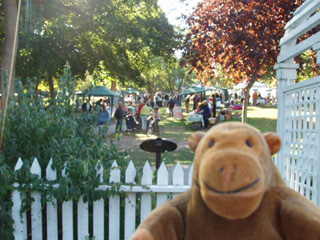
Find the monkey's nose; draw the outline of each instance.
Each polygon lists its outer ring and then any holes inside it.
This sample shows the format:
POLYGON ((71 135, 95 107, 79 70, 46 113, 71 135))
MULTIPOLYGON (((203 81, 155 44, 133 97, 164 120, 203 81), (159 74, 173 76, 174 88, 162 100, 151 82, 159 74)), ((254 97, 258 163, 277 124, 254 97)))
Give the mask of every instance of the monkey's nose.
POLYGON ((220 168, 220 172, 223 176, 223 178, 224 182, 228 184, 229 183, 232 176, 237 171, 237 167, 234 165, 230 165, 228 166, 223 166, 220 168))

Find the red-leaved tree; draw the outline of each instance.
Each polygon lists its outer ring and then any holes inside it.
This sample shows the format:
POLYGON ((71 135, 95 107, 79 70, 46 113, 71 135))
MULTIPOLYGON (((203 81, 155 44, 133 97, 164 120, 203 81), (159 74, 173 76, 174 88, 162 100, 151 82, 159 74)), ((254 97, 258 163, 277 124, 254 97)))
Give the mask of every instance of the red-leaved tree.
POLYGON ((291 19, 293 11, 304 1, 288 0, 210 0, 204 0, 201 4, 200 2, 194 12, 187 18, 187 22, 190 28, 190 32, 186 37, 184 48, 184 56, 187 60, 198 73, 198 77, 214 77, 214 70, 217 65, 222 66, 223 71, 229 79, 232 79, 233 83, 246 82, 247 86, 245 89, 245 98, 242 121, 247 123, 247 110, 250 89, 256 80, 262 77, 264 74, 269 73, 276 62, 279 51, 279 42, 284 33, 284 28, 287 21, 291 19))

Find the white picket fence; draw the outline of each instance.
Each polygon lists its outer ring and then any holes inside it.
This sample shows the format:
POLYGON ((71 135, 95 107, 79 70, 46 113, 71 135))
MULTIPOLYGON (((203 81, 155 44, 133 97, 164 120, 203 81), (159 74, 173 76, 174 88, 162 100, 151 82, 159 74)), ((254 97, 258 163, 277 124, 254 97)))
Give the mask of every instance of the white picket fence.
POLYGON ((278 86, 278 113, 277 132, 281 137, 283 142, 283 146, 281 150, 277 155, 276 163, 281 173, 288 185, 320 206, 320 104, 320 76, 301 82, 295 84, 296 74, 299 64, 295 63, 294 58, 309 50, 317 51, 317 63, 320 64, 320 31, 310 37, 302 41, 296 41, 303 35, 316 27, 320 26, 320 0, 306 0, 301 7, 296 10, 293 17, 287 24, 285 28, 286 32, 280 42, 281 51, 278 59, 278 63, 275 67, 277 72, 278 86))
MULTIPOLYGON (((134 165, 131 161, 125 172, 125 182, 130 185, 121 185, 121 190, 127 193, 125 200, 124 215, 124 232, 120 233, 120 196, 116 195, 108 199, 109 204, 108 215, 108 227, 105 222, 105 199, 101 199, 93 203, 93 235, 95 240, 101 240, 105 239, 114 240, 118 240, 123 235, 125 240, 130 239, 138 224, 136 221, 136 197, 138 193, 141 194, 141 203, 140 222, 152 211, 152 193, 156 193, 156 206, 159 206, 168 201, 168 196, 172 195, 173 198, 189 189, 192 181, 193 164, 188 169, 184 169, 179 163, 174 167, 171 178, 166 165, 162 163, 157 174, 157 185, 152 185, 152 181, 153 171, 148 162, 144 164, 141 184, 132 186, 135 182, 136 174, 136 169, 134 165), (188 174, 186 180, 185 173, 188 174), (104 232, 108 230, 108 234, 104 232)), ((21 215, 21 205, 24 194, 15 190, 12 194, 13 205, 12 210, 12 217, 14 221, 14 233, 15 239, 20 240, 27 239, 27 235, 32 235, 32 240, 42 240, 44 235, 49 240, 54 240, 58 239, 58 218, 57 199, 46 203, 46 225, 43 221, 42 213, 41 192, 33 192, 31 195, 34 200, 31 205, 31 222, 27 223, 27 217, 25 212, 21 215), (31 225, 31 232, 28 232, 27 224, 31 225)), ((74 212, 73 201, 68 201, 62 203, 62 234, 62 240, 70 240, 74 239, 74 212)), ((84 203, 82 196, 77 204, 77 239, 82 240, 86 239, 89 235, 89 207, 88 202, 84 203)), ((121 174, 120 170, 114 160, 109 181, 111 183, 119 183, 121 174)), ((57 179, 57 172, 51 169, 52 163, 51 159, 46 169, 46 180, 53 181, 57 179)), ((36 158, 31 167, 31 173, 38 175, 41 179, 41 168, 36 158)), ((98 163, 97 170, 101 177, 101 183, 103 178, 103 169, 100 163, 98 163)), ((20 158, 15 167, 16 172, 22 167, 23 163, 20 158)), ((98 190, 103 190, 110 189, 111 185, 102 185, 98 186, 98 190)), ((61 175, 66 175, 64 170, 61 175)))

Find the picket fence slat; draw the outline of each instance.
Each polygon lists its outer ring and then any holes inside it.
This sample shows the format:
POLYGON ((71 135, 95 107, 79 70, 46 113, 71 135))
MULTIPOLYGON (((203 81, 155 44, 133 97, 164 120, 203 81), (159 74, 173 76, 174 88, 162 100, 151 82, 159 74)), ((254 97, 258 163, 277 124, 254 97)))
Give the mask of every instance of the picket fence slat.
MULTIPOLYGON (((143 193, 141 196, 141 208, 140 221, 142 222, 148 215, 151 212, 152 208, 152 203, 151 194, 149 193, 143 193)), ((148 161, 147 161, 144 166, 143 168, 143 172, 141 184, 146 186, 147 187, 151 185, 152 183, 152 170, 148 161)))
MULTIPOLYGON (((47 239, 50 240, 54 240, 58 239, 58 225, 57 206, 57 201, 56 199, 52 199, 52 201, 47 203, 47 239)), ((57 175, 56 170, 52 170, 52 159, 50 159, 49 163, 46 169, 46 176, 47 180, 52 181, 56 180, 57 179, 57 175)))
MULTIPOLYGON (((174 169, 173 174, 173 185, 176 186, 183 186, 184 184, 184 173, 180 163, 180 161, 178 161, 178 162, 174 169)), ((177 197, 180 194, 176 193, 173 193, 173 198, 177 197)))
MULTIPOLYGON (((13 203, 12 210, 12 218, 14 222, 13 226, 14 230, 14 238, 17 239, 26 239, 27 237, 26 213, 24 212, 23 211, 21 218, 20 215, 22 201, 25 197, 23 193, 21 193, 21 197, 19 191, 15 190, 14 190, 12 194, 12 199, 13 203)), ((22 158, 19 158, 15 167, 15 171, 17 171, 22 167, 23 163, 21 159, 22 158)))
POLYGON ((62 230, 63 240, 73 239, 73 202, 71 201, 66 201, 62 203, 62 230))
MULTIPOLYGON (((116 195, 111 197, 110 196, 109 203, 109 239, 111 240, 112 239, 116 240, 120 239, 120 197, 116 195)), ((112 169, 110 175, 110 180, 109 178, 110 183, 119 183, 120 181, 120 169, 118 169, 118 166, 115 160, 112 165, 112 169)))
MULTIPOLYGON (((160 167, 158 171, 157 180, 157 185, 167 186, 168 184, 168 171, 164 162, 162 162, 160 167)), ((157 196, 156 206, 158 207, 167 202, 168 195, 167 192, 165 193, 158 193, 157 196)))
MULTIPOLYGON (((104 238, 104 213, 104 202, 106 202, 102 199, 99 200, 94 202, 93 205, 93 234, 96 240, 103 240, 104 238)), ((100 183, 104 182, 103 181, 103 168, 100 162, 99 160, 96 166, 97 174, 100 174, 100 183)))
MULTIPOLYGON (((140 223, 144 220, 152 210, 152 194, 156 194, 156 205, 159 206, 168 201, 168 194, 172 192, 174 197, 190 188, 190 186, 184 184, 184 170, 179 162, 173 169, 171 182, 166 164, 162 163, 157 174, 157 184, 152 186, 153 176, 153 171, 148 161, 145 163, 142 173, 141 185, 136 185, 135 181, 137 172, 132 160, 125 171, 125 185, 120 185, 116 188, 126 193, 124 201, 124 227, 122 233, 120 225, 121 221, 120 217, 120 195, 115 194, 109 197, 108 216, 108 227, 105 226, 105 199, 100 199, 93 202, 93 226, 92 233, 89 230, 89 206, 88 202, 84 203, 82 195, 77 203, 77 210, 75 213, 73 206, 74 200, 62 202, 62 222, 59 223, 58 214, 57 199, 52 199, 46 203, 46 225, 42 221, 41 192, 32 192, 31 196, 36 200, 31 203, 31 222, 29 223, 32 227, 30 232, 32 239, 42 239, 45 235, 47 240, 58 239, 58 225, 61 224, 62 228, 62 239, 73 239, 75 226, 73 220, 76 219, 78 239, 87 239, 91 233, 97 240, 105 240, 105 231, 108 231, 108 239, 119 240, 121 235, 125 239, 130 239, 136 228, 136 194, 141 193, 140 223), (170 181, 173 185, 168 185, 170 181), (74 214, 78 215, 74 219, 74 214)), ((12 210, 12 215, 14 222, 14 233, 15 239, 27 239, 27 223, 26 212, 20 214, 21 202, 21 196, 24 197, 24 194, 15 189, 12 194, 13 205, 12 210)), ((104 169, 99 161, 96 166, 96 171, 100 178, 100 184, 97 190, 105 190, 112 189, 115 185, 120 182, 121 173, 116 161, 113 162, 110 174, 109 185, 102 185, 104 169)), ((53 160, 51 158, 46 169, 46 177, 48 181, 57 181, 57 172, 52 167, 53 160)), ((36 174, 40 179, 41 175, 41 169, 37 159, 34 160, 30 170, 32 174, 36 174)), ((68 173, 68 167, 66 162, 61 174, 64 178, 68 173)), ((17 171, 24 165, 20 158, 16 165, 15 170, 17 171)), ((16 184, 13 186, 20 186, 16 184)))
POLYGON ((78 209, 78 216, 77 220, 78 224, 78 239, 81 240, 82 240, 89 236, 89 224, 88 220, 89 220, 88 206, 88 202, 85 203, 82 196, 80 198, 77 205, 78 209))
POLYGON ((144 185, 151 185, 152 183, 152 174, 153 172, 151 167, 148 161, 147 160, 143 168, 143 172, 141 184, 144 185))
MULTIPOLYGON (((135 214, 136 208, 136 193, 128 193, 126 198, 125 201, 125 230, 124 239, 126 240, 130 240, 131 237, 134 232, 136 227, 135 224, 136 224, 135 217, 131 217, 137 215, 135 214)), ((126 171, 125 180, 126 183, 134 183, 134 182, 136 175, 136 170, 134 166, 132 161, 130 161, 129 165, 126 171)))
POLYGON ((104 202, 106 202, 102 199, 99 200, 94 202, 93 207, 93 234, 96 240, 103 240, 104 238, 104 202))
MULTIPOLYGON (((63 240, 73 239, 73 201, 69 200, 71 201, 64 201, 62 204, 62 236, 63 240)), ((62 171, 62 176, 65 177, 66 175, 66 162, 62 171)))
MULTIPOLYGON (((32 239, 35 240, 41 240, 42 238, 42 212, 41 197, 41 193, 37 192, 33 192, 32 191, 31 196, 34 200, 31 204, 31 218, 32 224, 31 222, 32 230, 32 239)), ((31 164, 30 172, 33 174, 38 175, 38 178, 41 178, 41 169, 37 159, 35 158, 32 165, 31 164)))
POLYGON ((26 217, 26 213, 24 212, 21 219, 20 215, 22 200, 24 197, 21 199, 20 194, 17 190, 14 190, 12 194, 12 199, 13 203, 12 210, 12 218, 14 222, 13 226, 14 230, 13 236, 14 234, 14 239, 26 239, 27 237, 27 232, 26 217))

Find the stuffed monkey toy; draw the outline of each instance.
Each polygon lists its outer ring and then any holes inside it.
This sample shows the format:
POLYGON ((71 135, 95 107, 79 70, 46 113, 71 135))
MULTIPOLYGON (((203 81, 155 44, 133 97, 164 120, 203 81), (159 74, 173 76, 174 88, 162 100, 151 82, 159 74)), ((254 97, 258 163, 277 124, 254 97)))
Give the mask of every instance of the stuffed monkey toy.
POLYGON ((278 152, 281 146, 281 141, 278 135, 274 133, 261 134, 258 130, 249 125, 235 122, 229 122, 216 125, 207 132, 196 132, 189 137, 189 147, 195 151, 193 181, 191 189, 152 211, 149 215, 140 225, 131 240, 245 240, 320 240, 320 209, 308 199, 286 186, 272 160, 272 155, 278 152))

